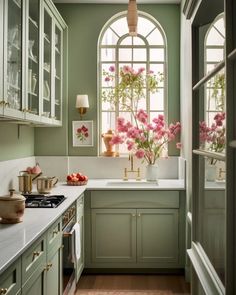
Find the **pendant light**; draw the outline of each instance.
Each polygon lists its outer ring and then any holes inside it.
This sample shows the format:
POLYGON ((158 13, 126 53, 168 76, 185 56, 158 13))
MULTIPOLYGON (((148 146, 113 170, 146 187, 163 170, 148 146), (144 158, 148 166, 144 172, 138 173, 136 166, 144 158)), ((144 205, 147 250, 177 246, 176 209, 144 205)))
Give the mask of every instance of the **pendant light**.
POLYGON ((137 7, 136 0, 129 0, 127 15, 127 20, 129 31, 129 35, 132 36, 137 36, 137 28, 138 18, 137 7))

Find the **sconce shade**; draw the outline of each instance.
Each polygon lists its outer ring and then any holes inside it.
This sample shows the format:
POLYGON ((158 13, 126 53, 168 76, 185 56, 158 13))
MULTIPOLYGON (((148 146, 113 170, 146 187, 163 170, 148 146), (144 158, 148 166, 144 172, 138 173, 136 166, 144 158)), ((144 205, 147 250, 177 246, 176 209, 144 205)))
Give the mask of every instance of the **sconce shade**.
POLYGON ((127 20, 129 31, 129 35, 133 36, 137 36, 137 28, 138 18, 137 7, 136 0, 129 0, 127 15, 127 20))
POLYGON ((88 95, 84 94, 80 95, 77 95, 76 100, 76 108, 89 108, 89 106, 88 95))

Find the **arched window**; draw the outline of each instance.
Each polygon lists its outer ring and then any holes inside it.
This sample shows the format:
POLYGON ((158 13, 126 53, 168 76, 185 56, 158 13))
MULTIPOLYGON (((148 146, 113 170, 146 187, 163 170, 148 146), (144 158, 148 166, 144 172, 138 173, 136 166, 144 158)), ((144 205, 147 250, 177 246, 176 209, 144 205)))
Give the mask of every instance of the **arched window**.
MULTIPOLYGON (((224 19, 224 15, 220 13, 216 18, 211 25, 208 30, 205 37, 205 41, 204 56, 205 74, 213 70, 216 65, 220 62, 224 60, 225 31, 224 19)), ((205 117, 208 127, 214 122, 214 118, 217 113, 225 111, 225 70, 223 69, 216 74, 213 78, 208 81, 205 88, 205 111, 206 109, 205 117)))
MULTIPOLYGON (((164 114, 167 120, 167 65, 166 38, 163 30, 159 23, 151 16, 142 12, 138 13, 138 36, 129 36, 125 11, 116 15, 109 20, 104 27, 101 32, 98 43, 98 75, 99 111, 99 124, 100 135, 110 129, 115 130, 116 126, 116 117, 121 116, 131 121, 131 113, 123 110, 118 104, 114 106, 107 102, 103 102, 102 95, 112 87, 115 87, 119 81, 119 69, 126 65, 132 67, 135 71, 143 67, 146 73, 152 71, 156 74, 160 73, 164 76, 164 80, 158 84, 158 91, 155 93, 151 93, 145 88, 145 99, 141 99, 138 104, 138 108, 146 110, 148 112, 150 120, 160 114, 164 114), (108 72, 110 67, 114 67, 115 71, 115 79, 112 85, 108 86, 104 78, 103 72, 108 72)), ((100 142, 100 154, 106 149, 101 139, 100 142)), ((124 154, 127 152, 125 147, 119 146, 119 153, 124 154)))

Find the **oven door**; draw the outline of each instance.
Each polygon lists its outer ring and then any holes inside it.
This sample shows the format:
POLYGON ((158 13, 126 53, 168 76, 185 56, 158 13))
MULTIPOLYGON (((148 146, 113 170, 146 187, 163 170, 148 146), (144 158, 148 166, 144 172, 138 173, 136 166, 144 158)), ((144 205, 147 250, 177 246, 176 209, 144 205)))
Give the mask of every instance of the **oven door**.
POLYGON ((75 250, 74 246, 75 242, 75 233, 73 228, 76 222, 75 217, 66 225, 66 226, 63 230, 63 246, 64 244, 63 253, 63 295, 73 295, 76 289, 75 270, 75 264, 74 260, 75 254, 75 250))

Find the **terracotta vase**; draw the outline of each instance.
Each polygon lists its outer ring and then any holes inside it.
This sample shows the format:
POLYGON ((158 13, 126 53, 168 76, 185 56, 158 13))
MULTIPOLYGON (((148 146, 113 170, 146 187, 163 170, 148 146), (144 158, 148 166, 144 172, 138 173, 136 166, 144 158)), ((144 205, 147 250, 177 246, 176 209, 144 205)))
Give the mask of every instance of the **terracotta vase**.
POLYGON ((111 144, 110 146, 110 142, 114 134, 112 130, 110 128, 107 132, 107 133, 102 134, 102 136, 106 149, 106 150, 103 154, 104 156, 108 156, 113 157, 117 156, 116 152, 114 151, 113 150, 114 147, 111 144))

